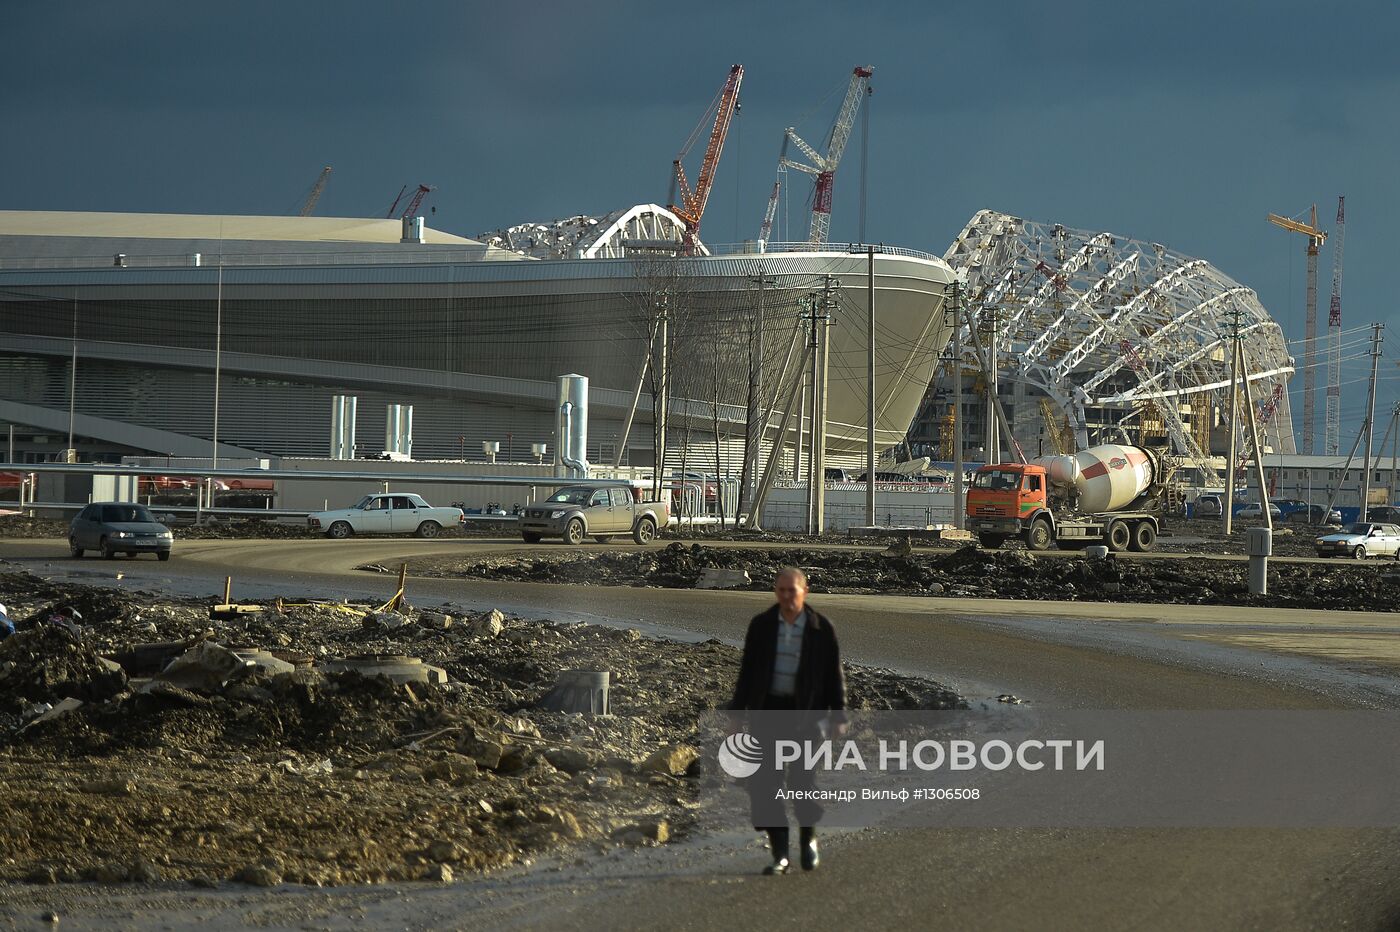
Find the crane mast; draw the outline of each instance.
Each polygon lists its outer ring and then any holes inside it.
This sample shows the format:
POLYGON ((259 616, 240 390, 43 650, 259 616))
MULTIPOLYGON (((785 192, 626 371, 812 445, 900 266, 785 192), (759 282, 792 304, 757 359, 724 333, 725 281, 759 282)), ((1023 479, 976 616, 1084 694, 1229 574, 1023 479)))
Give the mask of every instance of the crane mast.
POLYGON ((1328 324, 1328 381, 1326 396, 1325 453, 1334 456, 1339 455, 1340 447, 1341 326, 1341 313, 1344 235, 1344 196, 1339 196, 1334 237, 1333 275, 1328 324))
POLYGON ((1310 210, 1310 220, 1307 224, 1285 217, 1270 213, 1267 218, 1270 222, 1287 230, 1308 236, 1306 251, 1307 263, 1305 339, 1304 364, 1303 451, 1309 455, 1317 453, 1314 438, 1316 387, 1317 333, 1317 269, 1319 250, 1328 235, 1317 227, 1317 211, 1315 203, 1310 210))
POLYGON ((829 135, 826 155, 821 154, 800 137, 792 127, 787 128, 786 137, 810 160, 808 164, 784 157, 780 158, 780 165, 796 169, 815 176, 812 211, 808 242, 820 244, 828 241, 833 197, 834 175, 839 165, 862 101, 867 94, 873 70, 872 66, 856 66, 844 100, 829 135))
POLYGON ((731 68, 725 84, 673 163, 672 196, 669 208, 685 225, 683 252, 692 254, 727 133, 738 104, 738 97, 743 75, 743 65, 735 64, 731 68), (698 137, 710 112, 715 114, 708 143, 694 189, 690 188, 683 164, 683 160, 698 137))

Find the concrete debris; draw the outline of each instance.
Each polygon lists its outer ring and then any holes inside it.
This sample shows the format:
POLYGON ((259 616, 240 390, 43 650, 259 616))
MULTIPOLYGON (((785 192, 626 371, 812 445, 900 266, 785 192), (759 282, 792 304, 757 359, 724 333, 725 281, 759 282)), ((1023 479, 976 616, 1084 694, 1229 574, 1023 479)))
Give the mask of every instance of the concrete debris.
POLYGON ((205 694, 218 692, 230 679, 246 670, 247 664, 237 653, 213 642, 206 641, 197 644, 173 661, 153 679, 164 684, 205 694))
POLYGON ((258 648, 235 648, 233 652, 248 666, 270 676, 285 673, 291 673, 295 671, 296 665, 281 659, 268 651, 258 648))
POLYGON ((498 609, 493 609, 471 623, 468 629, 470 634, 477 637, 494 637, 502 633, 504 626, 504 616, 498 609))
POLYGON ((420 626, 427 629, 439 631, 448 631, 454 623, 454 618, 448 614, 437 612, 421 612, 417 620, 420 626))
POLYGON ((282 875, 273 868, 262 865, 249 865, 238 872, 234 879, 239 882, 253 886, 268 887, 280 885, 283 881, 282 875))
POLYGON ((454 874, 452 868, 448 865, 444 863, 438 863, 426 868, 423 874, 423 879, 428 881, 442 883, 451 883, 454 879, 454 874))
POLYGON ((687 770, 699 757, 699 750, 687 745, 673 745, 658 749, 645 759, 639 766, 639 771, 680 776, 685 774, 687 770))
POLYGON ((371 654, 330 661, 325 664, 327 670, 342 672, 353 672, 363 676, 382 676, 395 683, 404 684, 427 684, 442 685, 447 682, 447 673, 442 668, 426 664, 419 658, 410 656, 393 654, 371 654))
POLYGON ((752 582, 747 571, 740 569, 724 569, 711 567, 704 570, 696 584, 697 589, 720 589, 747 588, 752 582))
POLYGON ((539 708, 559 712, 574 712, 592 716, 609 714, 610 673, 606 671, 567 670, 559 672, 554 688, 537 703, 539 708))
POLYGON ((386 611, 369 613, 364 617, 363 626, 366 630, 384 632, 392 632, 412 624, 409 618, 399 612, 386 611))

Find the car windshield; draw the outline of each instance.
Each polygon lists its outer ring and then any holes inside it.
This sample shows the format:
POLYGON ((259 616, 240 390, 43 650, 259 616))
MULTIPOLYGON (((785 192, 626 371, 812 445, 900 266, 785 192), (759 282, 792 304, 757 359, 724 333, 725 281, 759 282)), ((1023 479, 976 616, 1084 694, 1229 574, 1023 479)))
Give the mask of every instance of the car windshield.
POLYGON ((586 504, 592 491, 591 489, 578 487, 571 487, 558 490, 545 501, 552 503, 557 503, 581 505, 586 504))
POLYGON ((366 495, 351 508, 355 509, 364 510, 375 496, 373 495, 366 495))
POLYGON ((102 506, 101 519, 103 523, 155 523, 155 520, 151 514, 144 506, 133 504, 113 505, 102 506))
POLYGON ((999 470, 980 470, 974 474, 973 483, 974 488, 1008 491, 1019 487, 1021 477, 1019 473, 999 470))
POLYGON ((1368 523, 1354 523, 1346 529, 1346 534, 1359 535, 1366 535, 1370 533, 1372 525, 1368 523))

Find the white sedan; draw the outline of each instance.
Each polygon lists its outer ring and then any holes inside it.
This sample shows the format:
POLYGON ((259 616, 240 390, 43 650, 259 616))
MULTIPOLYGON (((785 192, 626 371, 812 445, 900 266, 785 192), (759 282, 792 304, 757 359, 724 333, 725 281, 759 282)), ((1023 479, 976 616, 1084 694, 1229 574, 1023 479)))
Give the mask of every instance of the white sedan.
POLYGON ((1349 556, 1356 559, 1364 559, 1369 556, 1386 556, 1400 558, 1400 526, 1391 524, 1369 523, 1354 523, 1340 532, 1319 537, 1314 542, 1319 556, 1349 556))
MULTIPOLYGON (((1262 517, 1262 509, 1259 503, 1251 503, 1245 505, 1236 512, 1236 517, 1245 518, 1257 518, 1262 517)), ((1282 514, 1281 509, 1275 504, 1270 502, 1268 507, 1271 518, 1276 519, 1282 519, 1282 514)))
POLYGON ((464 523, 464 512, 458 507, 432 507, 421 496, 410 493, 382 493, 365 496, 351 508, 308 514, 308 525, 334 539, 344 539, 356 534, 380 535, 387 534, 414 534, 421 538, 436 538, 445 527, 454 527, 464 523))

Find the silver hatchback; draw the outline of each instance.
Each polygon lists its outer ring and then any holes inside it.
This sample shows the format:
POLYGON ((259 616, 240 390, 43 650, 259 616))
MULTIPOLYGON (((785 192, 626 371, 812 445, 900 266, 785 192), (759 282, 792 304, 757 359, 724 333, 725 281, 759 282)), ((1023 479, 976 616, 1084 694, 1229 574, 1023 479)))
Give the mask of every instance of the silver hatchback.
POLYGON ((70 525, 69 541, 72 557, 81 558, 86 550, 96 550, 109 560, 120 552, 132 558, 139 553, 155 553, 159 560, 165 561, 170 558, 173 536, 169 528, 158 522, 145 506, 135 503, 93 503, 82 509, 70 525))

